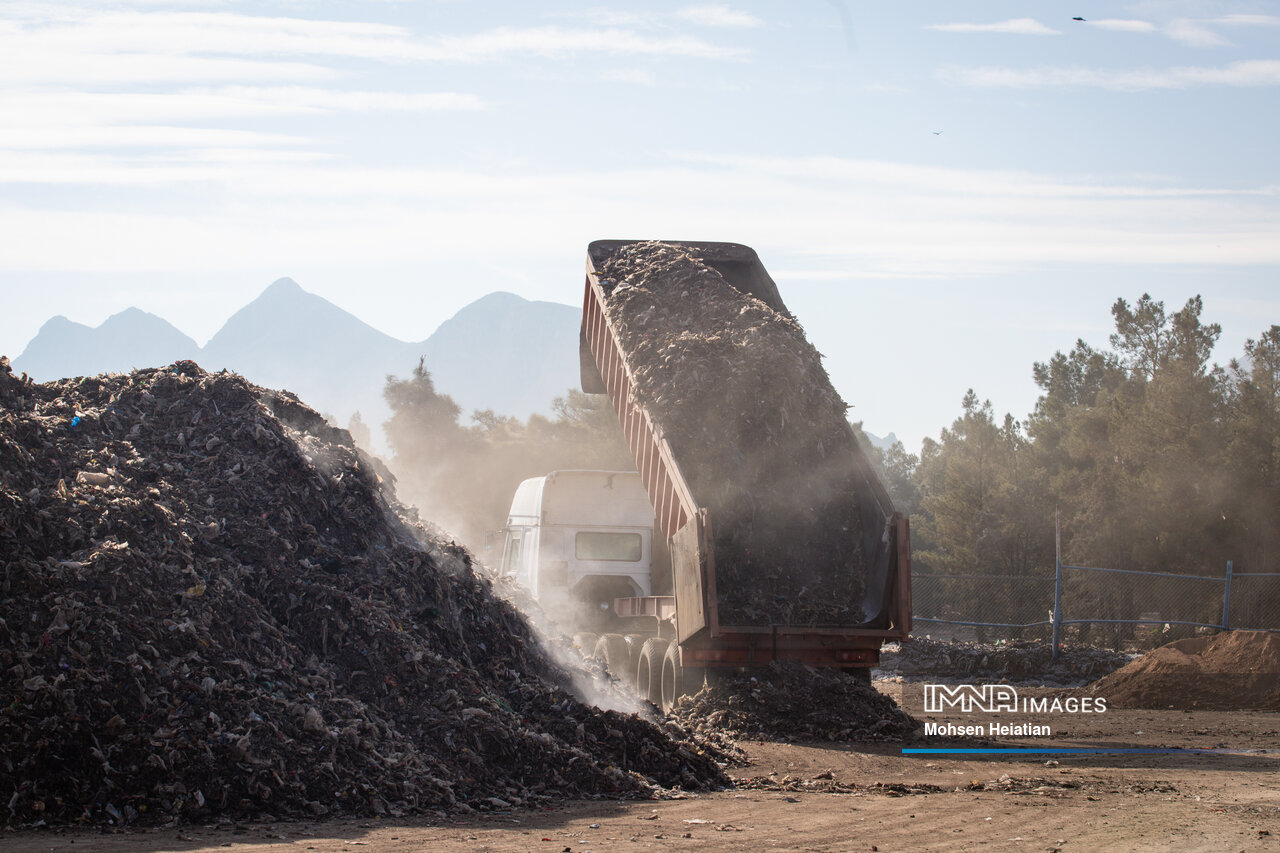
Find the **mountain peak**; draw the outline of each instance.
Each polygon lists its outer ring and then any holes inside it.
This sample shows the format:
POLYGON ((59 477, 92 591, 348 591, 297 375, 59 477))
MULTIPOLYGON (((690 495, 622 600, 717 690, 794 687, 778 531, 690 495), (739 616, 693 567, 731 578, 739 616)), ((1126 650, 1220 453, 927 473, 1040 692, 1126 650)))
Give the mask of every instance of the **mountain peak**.
POLYGON ((273 296, 271 297, 290 296, 306 293, 291 277, 281 277, 275 281, 265 289, 261 295, 262 297, 273 296))
POLYGON ((169 323, 158 316, 132 306, 108 317, 98 328, 103 329, 109 329, 119 326, 130 328, 136 328, 143 324, 168 327, 169 323))
POLYGON ((39 333, 52 333, 59 332, 70 329, 87 329, 88 327, 70 320, 69 318, 64 315, 59 314, 51 317, 41 326, 39 333))
POLYGON ((499 304, 523 304, 529 301, 523 297, 507 291, 493 291, 469 303, 473 306, 479 305, 481 306, 499 304))
POLYGON ((384 334, 319 295, 306 291, 290 278, 285 277, 275 281, 254 300, 233 314, 202 350, 202 364, 207 369, 228 368, 249 376, 259 383, 274 387, 284 387, 298 375, 293 366, 297 363, 324 364, 332 374, 332 362, 335 351, 360 352, 373 359, 389 352, 397 353, 395 360, 410 360, 399 351, 410 345, 384 334))

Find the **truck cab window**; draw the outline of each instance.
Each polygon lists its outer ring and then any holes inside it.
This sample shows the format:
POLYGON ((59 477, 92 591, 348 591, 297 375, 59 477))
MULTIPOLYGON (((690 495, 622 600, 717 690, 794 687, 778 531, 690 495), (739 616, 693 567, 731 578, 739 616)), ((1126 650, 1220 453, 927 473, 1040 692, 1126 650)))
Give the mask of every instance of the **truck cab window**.
POLYGON ((509 539, 502 566, 502 576, 509 576, 514 574, 519 563, 520 550, 521 546, 521 537, 517 535, 509 539))
POLYGON ((577 532, 575 540, 575 557, 580 560, 639 562, 642 556, 642 536, 636 533, 596 532, 577 532))

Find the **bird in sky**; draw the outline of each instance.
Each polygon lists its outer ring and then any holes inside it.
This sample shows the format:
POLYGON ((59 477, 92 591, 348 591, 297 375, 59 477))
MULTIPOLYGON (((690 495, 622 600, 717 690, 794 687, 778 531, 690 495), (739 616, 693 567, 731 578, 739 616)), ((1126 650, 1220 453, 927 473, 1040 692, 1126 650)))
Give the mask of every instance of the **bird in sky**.
POLYGON ((1086 19, 1082 17, 1073 17, 1072 20, 1077 21, 1083 22, 1087 20, 1086 19))
POLYGON ((941 134, 945 131, 935 131, 934 130, 933 135, 943 135, 941 134))

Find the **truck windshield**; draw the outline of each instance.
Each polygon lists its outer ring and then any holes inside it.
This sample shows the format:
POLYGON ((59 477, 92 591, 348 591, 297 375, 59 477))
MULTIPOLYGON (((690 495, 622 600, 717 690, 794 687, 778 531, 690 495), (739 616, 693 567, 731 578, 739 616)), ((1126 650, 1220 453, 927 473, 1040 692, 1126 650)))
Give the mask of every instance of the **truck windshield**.
POLYGON ((575 557, 580 560, 626 561, 633 562, 640 561, 642 554, 642 541, 640 533, 590 532, 577 532, 575 542, 575 557))

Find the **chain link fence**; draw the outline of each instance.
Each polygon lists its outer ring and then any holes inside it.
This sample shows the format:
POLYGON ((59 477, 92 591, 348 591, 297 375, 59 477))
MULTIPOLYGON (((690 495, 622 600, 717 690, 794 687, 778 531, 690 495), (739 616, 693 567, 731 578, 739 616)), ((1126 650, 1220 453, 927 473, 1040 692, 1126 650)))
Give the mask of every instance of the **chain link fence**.
POLYGON ((912 607, 916 633, 926 633, 936 639, 975 640, 981 642, 1003 639, 1050 639, 1055 580, 1051 572, 1046 576, 984 574, 954 575, 914 574, 912 580, 912 607))
POLYGON ((1229 607, 1229 626, 1235 629, 1280 630, 1280 573, 1235 573, 1232 578, 1229 607))
POLYGON ((1059 565, 1040 574, 1024 575, 981 574, 914 574, 912 581, 913 619, 917 632, 941 639, 988 641, 1038 639, 1119 649, 1142 650, 1202 632, 1226 629, 1280 630, 1280 573, 1234 572, 1230 563, 1221 575, 1195 575, 1059 565))

